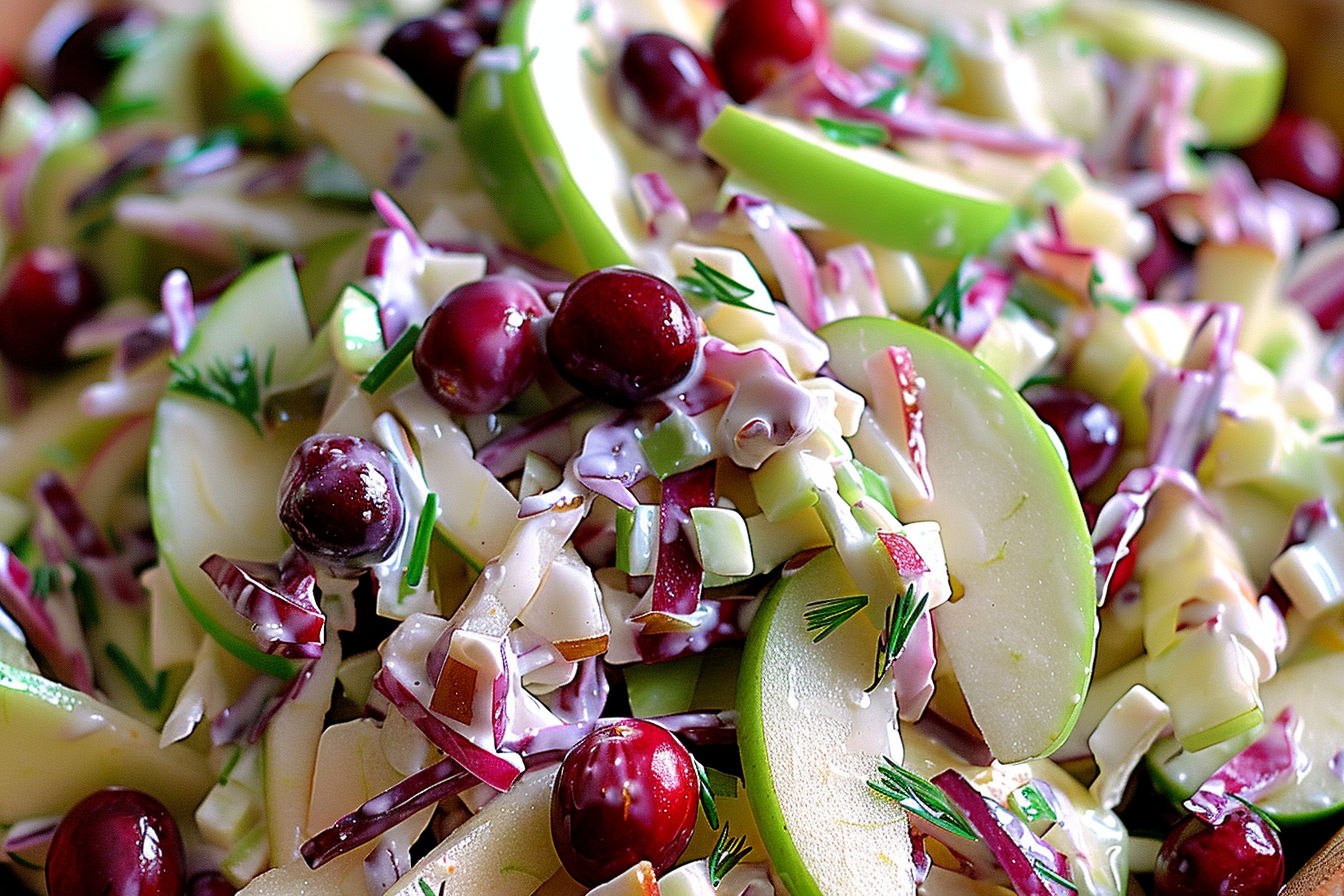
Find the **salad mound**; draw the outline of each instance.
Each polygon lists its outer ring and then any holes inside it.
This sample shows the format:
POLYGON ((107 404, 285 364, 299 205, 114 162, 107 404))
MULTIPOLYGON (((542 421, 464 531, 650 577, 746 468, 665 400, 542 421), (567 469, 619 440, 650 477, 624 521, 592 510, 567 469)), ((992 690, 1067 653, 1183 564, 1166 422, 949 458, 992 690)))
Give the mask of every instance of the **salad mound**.
POLYGON ((1339 182, 1297 162, 1322 153, 1344 173, 1344 150, 1320 124, 1279 109, 1284 53, 1251 26, 1171 0, 462 0, 142 0, 53 7, 0 82, 0 753, 13 772, 0 797, 4 873, 32 892, 362 896, 903 894, 1071 894, 1277 892, 1321 822, 1340 814, 1341 453, 1339 182))

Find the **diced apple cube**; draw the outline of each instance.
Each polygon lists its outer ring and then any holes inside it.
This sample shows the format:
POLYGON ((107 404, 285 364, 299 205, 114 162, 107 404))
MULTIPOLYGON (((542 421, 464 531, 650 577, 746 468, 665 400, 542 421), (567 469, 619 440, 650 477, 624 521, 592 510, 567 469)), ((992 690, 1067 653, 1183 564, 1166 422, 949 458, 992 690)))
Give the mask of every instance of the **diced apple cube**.
POLYGON ((1297 609, 1308 619, 1312 619, 1344 600, 1344 528, 1328 527, 1317 532, 1307 542, 1290 547, 1271 564, 1270 571, 1297 609))
POLYGON ((1256 663, 1248 650, 1234 637, 1206 627, 1197 627, 1159 654, 1150 655, 1147 661, 1147 675, 1150 687, 1170 708, 1175 735, 1186 750, 1196 751, 1224 741, 1256 726, 1263 718, 1258 692, 1256 663))
POLYGON ((1056 340, 1039 324, 1023 313, 1010 308, 996 317, 975 347, 974 354, 1016 389, 1020 389, 1033 375, 1037 374, 1054 353, 1057 345, 1056 340))
POLYGON ((1263 479, 1274 474, 1279 468, 1283 458, 1282 428, 1291 425, 1275 407, 1270 413, 1240 416, 1221 415, 1207 452, 1200 464, 1200 477, 1215 487, 1223 488, 1263 479))
POLYGON ((815 504, 818 499, 814 487, 815 465, 819 461, 800 449, 777 451, 757 469, 748 474, 757 501, 766 519, 772 521, 781 520, 815 504))
POLYGON ((647 433, 639 432, 640 445, 652 471, 659 479, 697 467, 713 457, 714 449, 711 433, 719 415, 708 413, 691 417, 677 407, 647 433))
POLYGON ((522 624, 553 644, 565 660, 573 661, 600 654, 606 649, 609 637, 609 626, 602 607, 600 591, 590 568, 572 548, 566 547, 554 559, 533 598, 517 617, 522 624))
POLYGON ((425 256, 422 269, 417 278, 417 286, 428 307, 432 307, 452 290, 461 285, 481 279, 486 273, 486 259, 482 254, 432 251, 425 256))
POLYGON ((706 573, 724 576, 748 576, 754 569, 750 540, 745 520, 736 510, 724 507, 693 507, 691 511, 692 527, 692 543, 706 573))
POLYGON ((647 575, 652 573, 656 559, 658 539, 659 505, 641 504, 632 509, 621 508, 617 511, 616 524, 617 541, 616 546, 616 567, 631 575, 647 575))
POLYGON ((225 849, 236 843, 261 820, 260 794, 237 780, 231 779, 213 787, 207 796, 198 807, 195 814, 196 824, 207 842, 225 849))

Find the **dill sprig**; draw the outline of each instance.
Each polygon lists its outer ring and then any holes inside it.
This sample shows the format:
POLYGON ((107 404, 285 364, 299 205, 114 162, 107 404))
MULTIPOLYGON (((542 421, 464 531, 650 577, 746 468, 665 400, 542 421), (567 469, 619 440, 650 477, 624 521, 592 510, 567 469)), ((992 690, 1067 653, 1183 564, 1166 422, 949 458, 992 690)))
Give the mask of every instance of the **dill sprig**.
POLYGON ((965 298, 983 275, 973 271, 963 262, 949 277, 921 314, 922 319, 930 319, 949 332, 954 332, 960 328, 964 311, 963 304, 965 298))
POLYGON ((692 757, 697 773, 699 789, 699 798, 701 807, 711 828, 717 830, 720 824, 715 796, 711 786, 707 769, 699 760, 692 757))
POLYGON ((726 823, 707 861, 708 869, 711 883, 716 889, 727 874, 751 851, 751 847, 746 845, 745 836, 730 838, 728 826, 726 823))
POLYGON ((369 394, 375 394, 392 376, 402 364, 413 352, 421 330, 421 324, 411 324, 401 334, 393 344, 364 376, 359 385, 361 390, 369 394))
POLYGON ((1045 864, 1044 860, 1036 859, 1031 862, 1033 868, 1039 876, 1044 878, 1051 882, 1065 887, 1073 892, 1077 893, 1078 889, 1077 885, 1045 864))
POLYGON ((244 348, 232 365, 218 358, 204 369, 186 365, 175 359, 168 363, 174 375, 168 389, 216 403, 243 416, 259 435, 263 435, 261 416, 265 390, 271 386, 275 353, 273 348, 269 353, 264 367, 260 371, 249 349, 244 348))
POLYGON ((852 595, 807 602, 804 617, 807 632, 814 633, 813 642, 818 643, 831 634, 841 625, 865 607, 869 600, 867 595, 852 595))
POLYGON ((692 274, 680 277, 677 282, 682 291, 702 299, 757 311, 768 314, 774 314, 770 308, 754 306, 747 301, 755 291, 700 259, 696 258, 693 263, 692 274))
POLYGON ((877 776, 867 782, 870 789, 897 802, 905 810, 949 832, 969 840, 979 840, 978 836, 971 826, 937 786, 916 774, 905 769, 884 755, 879 761, 877 776))
POLYGON ((903 595, 892 602, 886 611, 883 629, 878 635, 874 671, 874 680, 868 691, 875 690, 888 670, 903 648, 928 601, 927 593, 917 600, 914 596, 914 587, 912 583, 903 595))
POLYGON ((106 657, 125 680, 143 707, 150 712, 158 712, 162 707, 163 702, 167 695, 167 670, 159 670, 152 684, 145 676, 129 655, 114 643, 108 643, 105 648, 106 657))
POLYGON ((813 120, 825 137, 833 142, 847 146, 882 146, 887 142, 889 134, 886 128, 877 123, 858 120, 846 120, 818 117, 813 120))
POLYGON ((431 537, 438 514, 438 495, 434 492, 429 492, 419 516, 405 573, 405 581, 408 586, 415 587, 419 585, 427 564, 431 537))

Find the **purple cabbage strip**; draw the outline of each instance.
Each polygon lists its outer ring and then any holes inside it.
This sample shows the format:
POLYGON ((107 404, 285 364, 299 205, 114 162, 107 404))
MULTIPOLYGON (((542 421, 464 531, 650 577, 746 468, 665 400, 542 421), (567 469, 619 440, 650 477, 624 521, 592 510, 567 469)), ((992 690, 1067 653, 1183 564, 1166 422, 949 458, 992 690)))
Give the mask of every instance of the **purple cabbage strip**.
POLYGON ((238 613, 251 622, 253 635, 260 647, 268 653, 295 659, 314 659, 321 655, 324 638, 325 615, 317 603, 316 573, 311 563, 296 548, 290 547, 277 564, 229 559, 216 554, 202 562, 201 568, 238 613))
POLYGON ((40 475, 34 485, 34 499, 39 511, 38 527, 44 536, 49 534, 61 556, 84 569, 93 580, 101 597, 109 597, 129 606, 138 606, 144 603, 145 593, 130 564, 115 552, 100 529, 86 514, 73 490, 57 473, 47 472, 40 475))
POLYGON ((649 474, 649 466, 638 437, 640 429, 648 429, 650 421, 636 412, 630 412, 593 426, 584 437, 582 448, 574 460, 574 472, 581 484, 596 494, 604 496, 621 507, 631 509, 639 503, 629 489, 649 474))
POLYGON ((28 644, 55 680, 72 688, 90 694, 94 693, 92 666, 88 646, 79 627, 72 596, 66 588, 49 593, 44 599, 33 593, 34 579, 29 569, 4 545, 0 543, 0 606, 23 631, 28 644), (55 610, 68 622, 64 626, 50 613, 55 610))
POLYGON ((1092 536, 1099 605, 1104 603, 1109 591, 1124 586, 1128 574, 1122 574, 1132 563, 1129 559, 1130 544, 1142 525, 1148 503, 1161 486, 1169 484, 1183 488, 1203 500, 1200 484, 1189 471, 1171 467, 1152 466, 1136 468, 1126 475, 1115 492, 1100 509, 1092 536))
POLYGON ((651 596, 652 612, 673 615, 689 615, 695 611, 700 601, 704 571, 685 530, 691 525, 691 508, 714 505, 715 464, 709 463, 691 470, 669 476, 663 480, 659 517, 660 543, 658 549, 651 596))
POLYGON ((1154 466, 1178 468, 1193 472, 1206 451, 1216 429, 1225 385, 1232 368, 1241 321, 1241 310, 1238 305, 1208 305, 1203 319, 1194 331, 1181 368, 1162 371, 1154 378, 1148 396, 1151 421, 1147 450, 1149 462, 1154 466))
POLYGON ((1344 319, 1344 238, 1335 238, 1324 247, 1314 251, 1311 257, 1315 260, 1308 270, 1297 270, 1289 280, 1285 290, 1287 297, 1310 313, 1324 331, 1334 331, 1344 319))
POLYGON ((639 632, 634 641, 643 663, 654 663, 703 652, 715 644, 745 641, 747 633, 745 609, 754 602, 743 599, 722 600, 701 596, 693 628, 656 633, 639 632))
POLYGON ((421 237, 417 229, 412 221, 390 196, 381 190, 377 190, 372 194, 371 199, 374 209, 389 227, 405 236, 417 254, 422 253, 429 248, 421 237))
POLYGON ((1003 869, 1018 896, 1074 896, 1076 889, 1053 880, 1041 872, 1042 867, 1066 880, 1072 880, 1067 858, 1037 836, 1023 821, 996 802, 984 796, 957 771, 948 769, 930 779, 945 794, 952 805, 959 810, 1003 869))
POLYGON ((300 853, 310 868, 317 869, 327 862, 379 836, 392 827, 422 810, 477 784, 479 779, 454 759, 444 758, 409 776, 369 800, 325 829, 315 834, 300 847, 300 853))
POLYGON ((586 399, 576 398, 520 422, 485 444, 476 452, 475 459, 497 478, 505 478, 522 470, 528 453, 535 453, 550 460, 558 466, 563 466, 572 452, 573 434, 571 428, 572 415, 587 403, 586 399))
POLYGON ((1302 720, 1291 707, 1285 707, 1270 724, 1261 736, 1237 753, 1210 776, 1190 800, 1199 803, 1210 790, 1253 801, 1260 796, 1298 780, 1307 770, 1309 760, 1302 746, 1302 720))
POLYGON ((831 315, 822 287, 818 268, 809 248, 788 225, 772 204, 760 198, 741 194, 731 197, 726 212, 744 225, 765 256, 777 277, 786 303, 810 329, 814 330, 829 322, 831 315))
POLYGON ((245 690, 233 703, 223 709, 211 720, 210 731, 211 743, 217 746, 229 743, 245 743, 256 742, 251 733, 265 730, 260 720, 268 718, 271 706, 279 704, 279 698, 285 689, 283 682, 269 676, 261 675, 254 678, 245 690))
POLYGON ((590 721, 599 718, 610 694, 610 684, 606 671, 606 666, 601 657, 593 656, 578 661, 576 675, 571 682, 541 697, 542 701, 558 719, 566 723, 577 723, 590 721))
POLYGON ((8 828, 0 845, 0 850, 9 855, 22 852, 32 848, 49 844, 61 819, 60 815, 36 818, 24 819, 15 822, 8 828))
POLYGON ((634 174, 631 179, 631 191, 642 222, 650 236, 655 240, 671 240, 679 238, 689 226, 690 217, 687 209, 662 175, 656 171, 634 174))
POLYGON ((474 776, 498 791, 507 790, 520 773, 519 769, 502 757, 483 748, 453 730, 418 700, 412 690, 384 665, 375 676, 373 685, 382 694, 438 748, 458 762, 474 776))
POLYGON ((195 298, 187 273, 180 269, 175 269, 167 274, 163 279, 160 291, 161 306, 169 327, 170 341, 174 354, 180 354, 185 349, 196 324, 195 298))

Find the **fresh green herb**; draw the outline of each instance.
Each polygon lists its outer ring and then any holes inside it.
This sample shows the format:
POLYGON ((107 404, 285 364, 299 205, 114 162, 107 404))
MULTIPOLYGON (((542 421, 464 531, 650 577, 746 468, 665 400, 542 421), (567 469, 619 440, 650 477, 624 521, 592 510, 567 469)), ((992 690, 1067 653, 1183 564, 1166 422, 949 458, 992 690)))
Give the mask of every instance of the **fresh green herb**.
POLYGON ((1057 820, 1054 810, 1033 783, 1028 783, 1009 794, 1008 808, 1021 819, 1029 823, 1039 821, 1048 821, 1052 822, 1057 820))
POLYGON ((922 313, 922 317, 933 321, 946 331, 954 332, 961 327, 964 299, 979 280, 981 275, 972 271, 964 261, 946 281, 922 313))
POLYGON ((1065 377, 1061 374, 1042 374, 1030 377, 1023 383, 1019 391, 1024 391, 1030 387, 1044 385, 1057 385, 1061 384, 1065 381, 1065 377))
POLYGON ((227 784, 233 771, 242 757, 243 748, 239 745, 235 745, 233 750, 225 762, 219 773, 218 779, 218 783, 222 786, 227 784))
POLYGON ((589 21, 594 17, 596 10, 596 3, 591 0, 582 4, 576 17, 577 24, 583 24, 589 21))
POLYGON ((729 838, 729 827, 725 824, 716 844, 707 860, 710 881, 713 887, 717 888, 727 874, 751 851, 751 847, 746 846, 746 837, 729 838))
POLYGON ((753 289, 737 281, 697 257, 693 265, 693 274, 679 278, 678 284, 682 291, 703 299, 753 310, 768 314, 775 313, 768 307, 757 307, 748 301, 754 293, 753 289))
POLYGON ((405 576, 406 583, 413 588, 419 585, 427 563, 431 537, 435 521, 438 515, 438 498, 436 492, 429 492, 426 498, 425 504, 419 517, 405 576))
POLYGON ((818 643, 831 634, 850 618, 867 606, 869 599, 867 595, 853 595, 808 602, 804 615, 807 632, 814 633, 813 642, 818 643))
POLYGON ((712 829, 717 830, 719 826, 719 817, 714 793, 711 787, 707 769, 699 760, 692 757, 697 773, 699 785, 699 798, 701 807, 712 829))
POLYGON ((81 564, 72 563, 73 577, 71 585, 71 591, 74 598, 78 614, 85 625, 90 627, 98 625, 100 620, 100 612, 96 586, 92 578, 81 564))
POLYGON ((143 707, 150 712, 157 712, 161 709, 167 690, 167 674, 165 670, 160 670, 152 686, 128 655, 114 643, 107 643, 104 654, 126 681, 143 707))
POLYGON ((1077 886, 1069 879, 1061 875, 1048 866, 1041 859, 1036 859, 1032 861, 1032 868, 1042 877, 1048 880, 1064 887, 1076 893, 1078 890, 1077 886))
POLYGON ((583 47, 580 51, 580 55, 585 64, 594 75, 601 76, 605 75, 610 65, 598 59, 590 47, 583 47))
POLYGON ((1104 290, 1100 288, 1105 282, 1105 277, 1099 266, 1095 263, 1090 267, 1088 285, 1088 300, 1093 307, 1100 307, 1104 305, 1109 305, 1123 312, 1131 311, 1135 303, 1133 298, 1104 290))
POLYGON ((710 792, 715 796, 737 797, 741 782, 737 776, 706 767, 705 772, 710 792))
POLYGON ((1257 816, 1276 832, 1280 832, 1281 829, 1279 825, 1266 811, 1256 804, 1237 794, 1227 794, 1230 798, 1240 803, 1257 816))
POLYGON ((271 385, 275 353, 272 347, 263 370, 259 371, 249 349, 245 348, 231 366, 219 358, 204 370, 182 364, 179 360, 170 360, 169 365, 174 375, 168 386, 170 390, 217 403, 239 414, 250 423, 258 435, 263 435, 261 416, 264 390, 271 385))
POLYGON ((916 622, 927 604, 928 598, 927 593, 916 601, 914 594, 914 586, 912 583, 903 595, 898 598, 887 608, 883 630, 879 633, 874 669, 874 680, 868 691, 875 690, 888 670, 903 648, 916 622))
POLYGON ((927 53, 919 76, 930 83, 942 95, 947 96, 955 94, 960 91, 962 84, 961 73, 956 61, 956 40, 948 31, 936 29, 929 34, 927 53))
POLYGON ((31 594, 41 600, 46 600, 61 584, 60 566, 49 564, 42 564, 31 569, 32 582, 31 587, 31 594))
POLYGON ((1321 435, 1319 440, 1323 444, 1335 444, 1344 443, 1344 432, 1338 432, 1334 433, 1329 433, 1321 435))
POLYGON ((881 91, 864 105, 865 108, 871 108, 890 113, 894 113, 904 106, 908 99, 910 94, 909 86, 903 82, 881 91))
POLYGON ((884 755, 879 761, 877 776, 867 782, 870 789, 897 802, 902 808, 947 831, 969 840, 979 840, 978 836, 961 814, 935 785, 916 774, 905 769, 884 755))
POLYGON ((871 122, 834 119, 818 117, 813 120, 826 138, 836 143, 847 146, 880 146, 886 144, 889 134, 884 126, 871 122))
POLYGON ((377 361, 360 382, 360 389, 369 394, 374 394, 380 389, 413 351, 421 329, 420 324, 410 324, 382 357, 377 361))
POLYGON ((123 124, 132 119, 155 112, 162 108, 162 103, 154 97, 144 96, 124 98, 108 103, 100 107, 99 112, 100 121, 104 127, 112 127, 123 124))
POLYGON ((147 29, 133 25, 120 25, 109 29, 100 36, 97 43, 99 53, 110 60, 123 60, 133 55, 143 48, 152 37, 152 33, 147 29))
POLYGON ((422 878, 417 881, 423 896, 435 896, 435 893, 427 881, 422 878))

